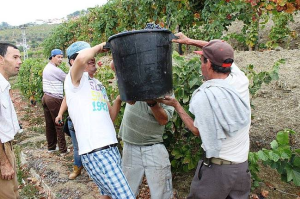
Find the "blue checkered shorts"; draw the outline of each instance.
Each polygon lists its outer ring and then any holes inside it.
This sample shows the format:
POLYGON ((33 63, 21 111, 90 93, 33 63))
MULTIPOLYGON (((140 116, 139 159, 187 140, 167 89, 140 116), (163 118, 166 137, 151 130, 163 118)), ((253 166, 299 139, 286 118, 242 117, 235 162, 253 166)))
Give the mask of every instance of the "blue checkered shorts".
POLYGON ((81 155, 82 162, 84 167, 90 176, 97 185, 101 194, 109 196, 113 199, 135 199, 134 195, 125 177, 121 168, 121 159, 119 151, 117 147, 110 148, 88 154, 81 155))

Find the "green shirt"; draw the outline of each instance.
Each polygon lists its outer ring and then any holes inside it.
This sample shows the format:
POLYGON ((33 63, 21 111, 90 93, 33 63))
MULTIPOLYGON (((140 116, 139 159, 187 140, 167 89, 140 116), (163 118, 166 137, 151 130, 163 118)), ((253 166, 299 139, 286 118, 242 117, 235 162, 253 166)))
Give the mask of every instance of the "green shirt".
MULTIPOLYGON (((155 118, 150 107, 148 106, 146 102, 137 101, 134 105, 126 104, 125 110, 123 118, 120 129, 119 136, 123 141, 131 144, 140 145, 146 145, 158 143, 163 142, 162 134, 164 133, 165 125, 160 125, 155 118)), ((169 122, 173 115, 174 109, 173 107, 162 104, 159 104, 165 111, 168 117, 169 122)))

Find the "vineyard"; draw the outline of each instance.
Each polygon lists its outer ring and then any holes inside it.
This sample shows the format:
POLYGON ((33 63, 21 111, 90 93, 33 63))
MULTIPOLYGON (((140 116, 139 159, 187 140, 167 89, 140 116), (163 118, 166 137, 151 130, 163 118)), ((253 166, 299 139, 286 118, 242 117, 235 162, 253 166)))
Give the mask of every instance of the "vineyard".
MULTIPOLYGON (((54 29, 52 33, 42 44, 43 52, 46 57, 53 48, 60 48, 64 50, 73 42, 79 40, 85 40, 94 45, 106 40, 112 35, 126 30, 143 29, 148 22, 152 22, 175 32, 182 31, 193 38, 209 40, 216 38, 221 38, 229 41, 236 48, 235 61, 247 75, 251 83, 250 87, 252 110, 252 126, 250 132, 251 148, 249 158, 252 177, 252 193, 259 195, 264 191, 269 191, 269 198, 297 198, 299 194, 300 179, 299 120, 299 98, 300 94, 299 85, 300 30, 299 1, 275 0, 270 1, 248 0, 244 1, 216 0, 214 4, 209 1, 188 0, 163 2, 164 1, 136 0, 131 1, 111 0, 103 6, 90 9, 87 14, 79 18, 70 20, 54 29)), ((28 158, 24 166, 20 165, 20 178, 28 177, 25 183, 20 180, 24 196, 32 193, 36 197, 45 197, 48 191, 58 198, 97 198, 97 189, 85 172, 77 181, 68 181, 67 176, 72 166, 72 154, 62 157, 58 154, 47 154, 44 128, 43 113, 40 103, 42 92, 41 76, 43 68, 47 63, 46 59, 32 58, 24 61, 18 77, 14 83, 17 108, 21 122, 24 128, 24 133, 17 138, 19 154, 28 158), (29 168, 33 169, 37 176, 29 173, 29 168)), ((177 191, 174 198, 183 198, 187 195, 194 170, 202 154, 200 139, 193 136, 185 127, 177 114, 174 114, 173 120, 167 124, 164 136, 164 142, 169 152, 172 165, 174 187, 177 191)), ((202 84, 199 57, 189 53, 195 49, 187 46, 179 46, 174 44, 173 62, 173 76, 174 92, 176 97, 186 110, 193 91, 202 84)), ((103 82, 111 99, 115 99, 118 91, 113 72, 108 65, 112 58, 109 52, 96 58, 104 64, 98 71, 96 77, 103 82)), ((144 181, 139 198, 149 198, 149 191, 144 181)), ((121 122, 124 109, 124 103, 115 125, 117 130, 121 122)), ((67 61, 61 66, 64 71, 68 71, 67 61)))

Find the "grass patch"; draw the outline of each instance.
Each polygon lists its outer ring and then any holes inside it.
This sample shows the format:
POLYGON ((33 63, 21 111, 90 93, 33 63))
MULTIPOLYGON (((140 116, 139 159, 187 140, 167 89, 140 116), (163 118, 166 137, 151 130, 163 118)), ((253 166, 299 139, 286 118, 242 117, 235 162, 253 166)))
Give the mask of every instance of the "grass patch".
POLYGON ((30 120, 30 124, 34 124, 39 125, 44 124, 44 118, 42 117, 35 117, 37 118, 33 118, 30 120))
POLYGON ((24 114, 22 118, 21 119, 21 120, 30 121, 31 117, 31 115, 27 113, 25 114, 24 114))
POLYGON ((32 111, 31 107, 24 107, 26 113, 29 114, 33 114, 33 109, 32 111))
POLYGON ((27 199, 31 199, 36 198, 36 195, 38 195, 38 190, 36 186, 32 184, 28 184, 24 186, 20 192, 21 199, 22 198, 27 199))
POLYGON ((29 136, 23 132, 24 133, 19 133, 15 135, 15 141, 16 139, 18 143, 19 143, 27 139, 28 137, 29 139, 29 136))
POLYGON ((14 148, 16 158, 17 176, 18 183, 20 184, 22 188, 20 192, 20 197, 25 199, 29 198, 27 199, 36 198, 34 197, 38 194, 38 190, 34 185, 30 184, 23 184, 23 179, 28 177, 28 170, 21 166, 21 156, 20 158, 21 151, 21 147, 16 145, 14 148))
POLYGON ((44 140, 40 140, 42 141, 38 141, 33 144, 38 148, 43 148, 43 146, 44 146, 46 141, 44 140))
POLYGON ((24 174, 21 168, 21 160, 20 155, 21 151, 20 146, 16 145, 15 144, 14 150, 16 159, 17 175, 17 179, 20 185, 22 182, 22 180, 24 176, 24 174))
POLYGON ((35 146, 35 143, 31 142, 25 142, 27 143, 23 143, 22 146, 21 144, 22 148, 29 148, 27 147, 31 148, 35 146))
POLYGON ((45 130, 45 126, 41 125, 42 126, 34 126, 28 127, 28 131, 33 132, 39 133, 40 134, 44 134, 45 130))

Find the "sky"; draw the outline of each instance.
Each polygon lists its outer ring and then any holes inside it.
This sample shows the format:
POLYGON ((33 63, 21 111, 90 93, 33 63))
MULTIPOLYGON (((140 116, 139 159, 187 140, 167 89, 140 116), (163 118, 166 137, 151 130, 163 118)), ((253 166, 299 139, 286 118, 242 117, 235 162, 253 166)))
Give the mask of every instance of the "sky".
POLYGON ((105 4, 108 0, 46 0, 1 0, 0 8, 0 23, 5 22, 13 26, 17 26, 31 22, 34 22, 39 19, 45 20, 59 18, 57 19, 63 18, 72 13, 78 11, 92 7, 100 6, 105 4))

